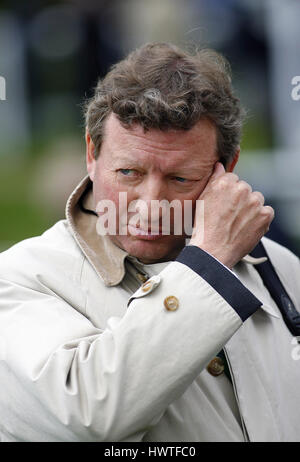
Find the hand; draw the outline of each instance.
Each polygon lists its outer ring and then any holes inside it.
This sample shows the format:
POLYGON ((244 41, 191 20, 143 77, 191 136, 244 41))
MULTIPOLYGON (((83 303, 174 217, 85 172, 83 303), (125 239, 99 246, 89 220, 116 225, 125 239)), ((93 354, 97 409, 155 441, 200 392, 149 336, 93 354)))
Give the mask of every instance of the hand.
POLYGON ((261 238, 267 232, 274 217, 274 210, 268 206, 264 206, 264 196, 259 192, 252 192, 251 186, 244 181, 239 179, 237 175, 232 173, 226 173, 222 164, 218 162, 213 173, 199 198, 204 201, 204 218, 199 212, 200 208, 196 207, 194 227, 190 245, 195 245, 208 252, 228 267, 231 268, 254 248, 261 238), (199 221, 205 219, 202 228, 199 221))

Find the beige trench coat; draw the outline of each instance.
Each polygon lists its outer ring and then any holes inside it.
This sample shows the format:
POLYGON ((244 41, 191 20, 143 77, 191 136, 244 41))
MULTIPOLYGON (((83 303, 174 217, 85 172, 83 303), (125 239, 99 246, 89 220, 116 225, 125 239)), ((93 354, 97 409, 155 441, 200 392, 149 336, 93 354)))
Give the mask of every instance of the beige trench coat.
MULTIPOLYGON (((150 286, 145 292, 140 286, 147 277, 142 267, 104 237, 100 238, 94 231, 97 217, 81 212, 78 200, 89 181, 84 179, 71 196, 67 204, 66 219, 59 222, 41 236, 23 241, 0 255, 0 438, 4 441, 300 441, 300 363, 294 353, 297 347, 253 265, 255 261, 247 256, 234 268, 235 276, 216 262, 220 275, 225 274, 232 294, 224 298, 215 287, 186 264, 179 261, 171 262, 150 279, 150 286), (205 367, 224 345, 232 376, 238 418, 233 420, 232 409, 222 395, 229 382, 223 375, 214 378, 205 367), (247 305, 253 293, 263 305, 252 308, 243 321, 238 305, 247 305), (172 295, 180 302, 176 310, 167 310, 163 300, 172 295)), ((298 258, 282 247, 265 238, 264 243, 279 274, 296 307, 300 310, 300 267, 298 258)), ((84 198, 85 207, 91 207, 91 191, 84 198)))

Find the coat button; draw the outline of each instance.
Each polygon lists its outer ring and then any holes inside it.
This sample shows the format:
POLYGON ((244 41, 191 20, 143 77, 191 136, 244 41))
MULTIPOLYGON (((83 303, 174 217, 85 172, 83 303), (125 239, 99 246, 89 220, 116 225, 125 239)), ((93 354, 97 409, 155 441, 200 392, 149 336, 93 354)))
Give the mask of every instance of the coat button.
POLYGON ((224 371, 224 363, 222 359, 218 357, 214 357, 210 362, 207 367, 207 370, 211 375, 216 376, 217 376, 221 375, 224 371))
POLYGON ((137 278, 142 282, 145 283, 149 278, 150 277, 140 273, 136 273, 137 278))
POLYGON ((170 311, 176 311, 179 305, 179 300, 174 296, 169 296, 164 299, 164 305, 166 309, 170 311))
POLYGON ((153 285, 153 282, 151 280, 146 282, 141 286, 142 291, 146 293, 147 291, 148 293, 149 289, 150 291, 153 285))

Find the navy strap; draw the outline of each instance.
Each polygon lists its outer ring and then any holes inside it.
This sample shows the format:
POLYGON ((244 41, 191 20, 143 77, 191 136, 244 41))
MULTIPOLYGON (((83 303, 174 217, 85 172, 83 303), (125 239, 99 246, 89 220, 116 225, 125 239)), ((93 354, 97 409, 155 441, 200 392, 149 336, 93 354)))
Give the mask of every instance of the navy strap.
POLYGON ((300 314, 295 307, 291 299, 279 278, 262 242, 259 242, 250 255, 256 258, 267 257, 267 261, 254 266, 260 275, 265 285, 273 299, 277 305, 288 328, 294 336, 300 336, 300 314))

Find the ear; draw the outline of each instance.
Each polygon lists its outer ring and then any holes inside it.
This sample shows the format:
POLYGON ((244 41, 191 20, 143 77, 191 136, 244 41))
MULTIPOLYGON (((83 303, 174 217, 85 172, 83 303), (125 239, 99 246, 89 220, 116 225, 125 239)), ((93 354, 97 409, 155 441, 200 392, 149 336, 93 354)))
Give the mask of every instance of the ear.
POLYGON ((240 146, 239 146, 236 151, 234 157, 231 162, 230 162, 228 166, 226 166, 226 171, 228 172, 232 172, 234 170, 235 166, 237 163, 239 158, 240 152, 240 146))
POLYGON ((87 128, 86 129, 85 137, 86 145, 86 159, 87 171, 90 177, 91 181, 93 182, 96 168, 95 150, 95 146, 91 138, 87 128))

